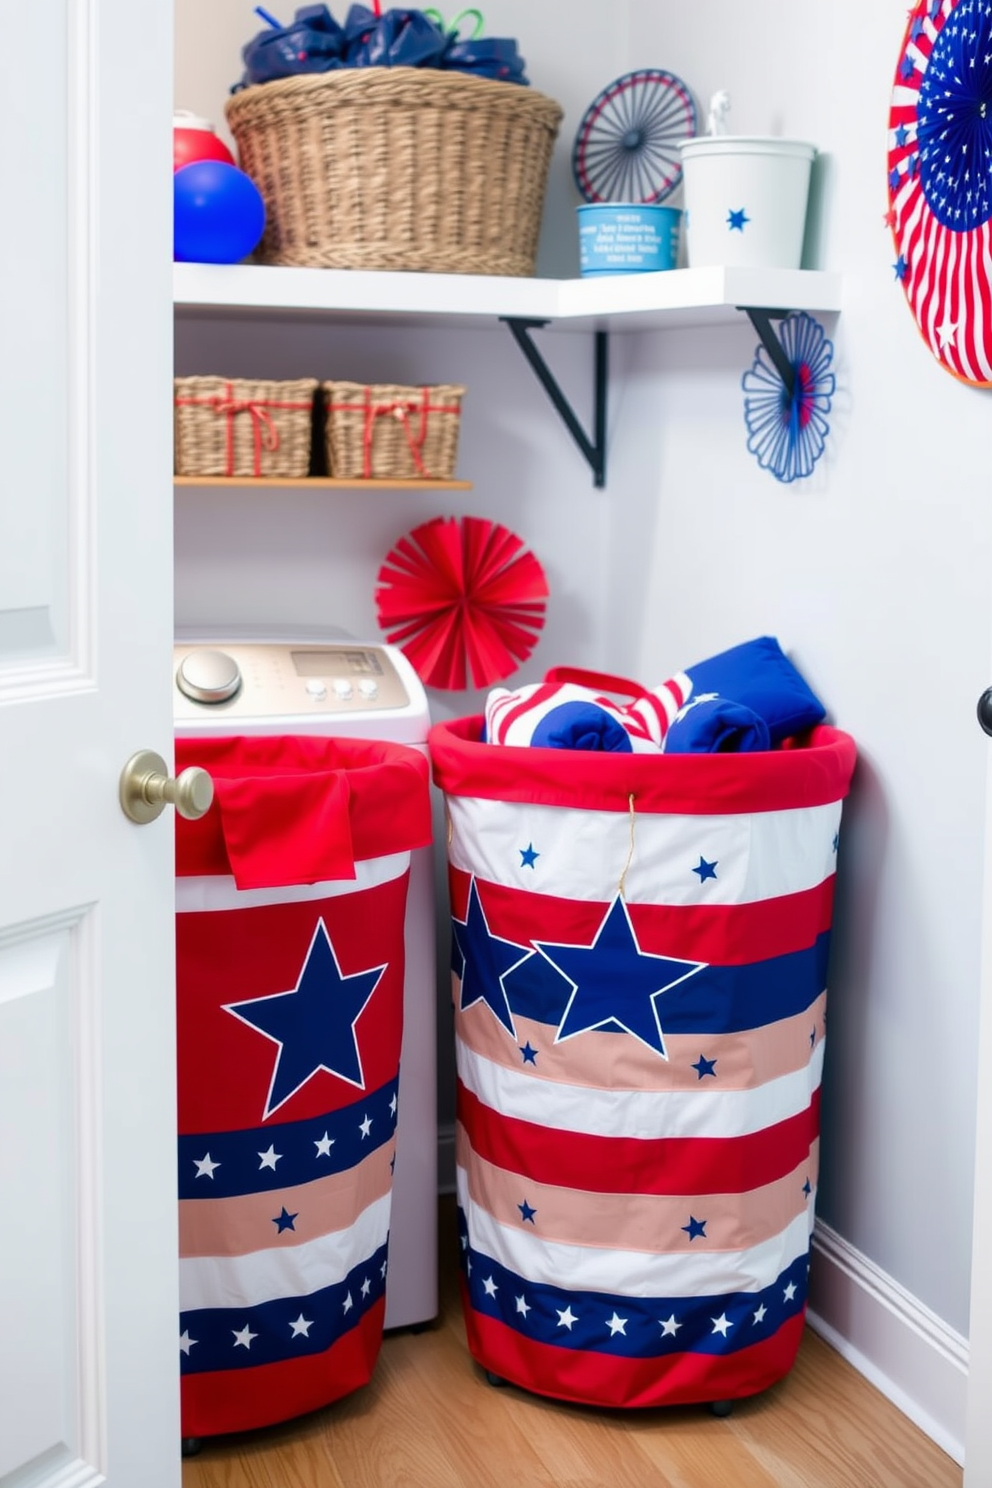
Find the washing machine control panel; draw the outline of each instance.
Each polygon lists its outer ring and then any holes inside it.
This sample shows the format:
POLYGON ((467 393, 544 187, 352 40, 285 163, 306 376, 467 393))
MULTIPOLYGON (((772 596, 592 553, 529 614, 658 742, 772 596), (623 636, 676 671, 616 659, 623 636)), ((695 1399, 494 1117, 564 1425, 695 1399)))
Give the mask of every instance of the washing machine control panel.
POLYGON ((348 643, 322 644, 269 644, 214 643, 176 645, 174 652, 174 709, 177 723, 220 713, 235 720, 304 715, 338 715, 405 710, 412 700, 386 648, 348 643))

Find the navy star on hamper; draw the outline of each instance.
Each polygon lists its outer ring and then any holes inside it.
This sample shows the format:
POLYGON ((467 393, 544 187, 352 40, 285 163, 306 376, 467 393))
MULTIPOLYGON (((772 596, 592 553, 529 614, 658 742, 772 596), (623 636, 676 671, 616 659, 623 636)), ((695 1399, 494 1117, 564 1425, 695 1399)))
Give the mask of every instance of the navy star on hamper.
POLYGON ((452 917, 453 934, 463 960, 460 1005, 462 1012, 479 1001, 484 1001, 499 1022, 516 1041, 515 1027, 503 981, 505 975, 533 954, 523 947, 491 934, 481 903, 476 880, 473 875, 470 886, 465 922, 452 917))
POLYGON ((537 859, 541 854, 535 850, 531 842, 526 849, 518 849, 521 856, 521 866, 527 866, 533 868, 537 859))
POLYGON ((389 963, 347 976, 343 975, 322 917, 317 925, 295 989, 225 1006, 226 1010, 279 1046, 263 1118, 268 1118, 321 1069, 363 1090, 365 1085, 356 1025, 389 963))
POLYGON ((537 951, 570 982, 573 988, 555 1037, 556 1043, 590 1030, 617 1027, 635 1037, 663 1057, 667 1056, 657 1003, 658 996, 704 968, 705 963, 690 962, 641 951, 624 900, 618 895, 613 901, 590 946, 559 945, 534 941, 537 951))

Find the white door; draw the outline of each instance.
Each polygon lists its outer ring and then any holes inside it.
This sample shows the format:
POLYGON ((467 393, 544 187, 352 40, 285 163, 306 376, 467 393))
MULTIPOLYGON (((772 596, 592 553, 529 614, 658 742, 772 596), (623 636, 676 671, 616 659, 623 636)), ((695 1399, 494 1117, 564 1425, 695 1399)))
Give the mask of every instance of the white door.
POLYGON ((0 1485, 4 1488, 170 1488, 180 1481, 175 1173, 172 816, 140 828, 124 818, 117 797, 120 768, 138 748, 154 748, 171 762, 171 168, 172 4, 119 0, 0 0, 0 514, 0 1485))

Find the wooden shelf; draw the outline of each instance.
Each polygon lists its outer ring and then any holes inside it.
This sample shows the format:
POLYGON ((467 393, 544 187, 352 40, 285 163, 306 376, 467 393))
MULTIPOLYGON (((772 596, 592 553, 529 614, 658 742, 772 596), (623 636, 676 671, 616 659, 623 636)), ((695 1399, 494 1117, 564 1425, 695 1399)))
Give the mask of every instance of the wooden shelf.
POLYGON ((740 307, 799 310, 822 314, 841 310, 842 277, 823 271, 714 267, 562 280, 397 272, 179 263, 174 265, 174 303, 179 316, 246 315, 283 317, 319 316, 342 323, 491 326, 504 317, 549 322, 549 329, 626 331, 740 323, 740 307))
POLYGON ((468 491, 473 489, 472 482, 459 480, 403 479, 345 479, 322 477, 285 478, 174 476, 173 481, 175 487, 199 487, 292 489, 405 490, 435 490, 468 491))

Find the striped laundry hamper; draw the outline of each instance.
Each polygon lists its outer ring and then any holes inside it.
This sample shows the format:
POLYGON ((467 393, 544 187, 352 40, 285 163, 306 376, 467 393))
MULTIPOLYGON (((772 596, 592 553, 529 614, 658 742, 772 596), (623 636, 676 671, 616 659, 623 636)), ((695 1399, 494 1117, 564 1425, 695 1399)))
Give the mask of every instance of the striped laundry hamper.
POLYGON ((855 743, 844 733, 822 726, 776 750, 747 754, 655 756, 483 744, 479 717, 436 724, 428 737, 435 781, 446 796, 458 1082, 457 1171, 464 1313, 471 1353, 489 1374, 549 1397, 607 1407, 726 1402, 764 1390, 789 1372, 803 1331, 816 1185, 827 962, 841 810, 855 763, 855 743))
POLYGON ((182 1436, 191 1439, 263 1426, 321 1407, 368 1383, 382 1340, 403 1005, 405 912, 411 850, 431 842, 428 768, 422 753, 389 743, 317 737, 177 739, 177 768, 200 764, 214 778, 215 803, 200 821, 177 820, 177 983, 182 1436))

